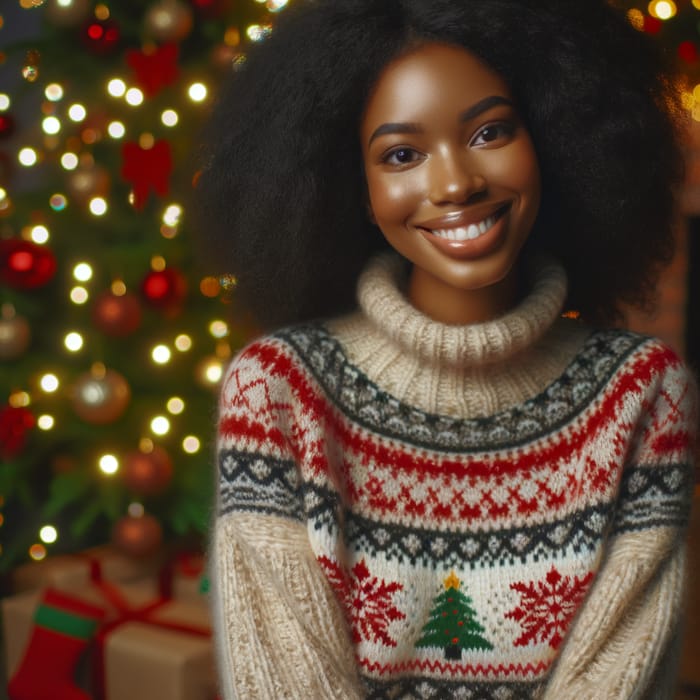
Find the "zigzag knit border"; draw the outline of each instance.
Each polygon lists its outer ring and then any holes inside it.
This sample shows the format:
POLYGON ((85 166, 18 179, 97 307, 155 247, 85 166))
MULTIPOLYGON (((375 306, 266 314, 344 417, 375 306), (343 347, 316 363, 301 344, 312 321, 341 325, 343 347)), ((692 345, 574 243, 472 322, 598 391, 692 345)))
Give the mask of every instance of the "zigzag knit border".
MULTIPOLYGON (((652 527, 682 525, 687 519, 689 503, 686 497, 688 480, 693 476, 687 465, 667 465, 663 470, 631 466, 623 474, 618 508, 614 514, 608 504, 587 508, 565 522, 540 523, 535 526, 503 529, 466 535, 377 522, 348 511, 343 511, 347 546, 368 553, 382 552, 384 556, 426 565, 438 560, 449 566, 469 564, 473 569, 477 566, 514 563, 533 556, 548 558, 552 552, 568 548, 578 551, 592 550, 608 530, 615 533, 652 527)), ((339 497, 333 490, 311 483, 300 486, 295 462, 229 450, 221 452, 220 514, 239 511, 273 514, 301 522, 312 520, 316 529, 337 530, 340 506, 339 497)))
POLYGON ((633 351, 649 339, 643 336, 618 330, 599 331, 588 338, 581 350, 559 378, 538 395, 521 405, 488 417, 470 420, 430 414, 403 403, 385 392, 349 361, 338 341, 323 326, 310 325, 281 330, 274 337, 293 348, 301 363, 305 366, 339 410, 354 422, 377 434, 408 441, 413 445, 465 454, 488 447, 490 451, 503 447, 514 447, 555 432, 591 403, 592 399, 602 390, 618 368, 633 351))

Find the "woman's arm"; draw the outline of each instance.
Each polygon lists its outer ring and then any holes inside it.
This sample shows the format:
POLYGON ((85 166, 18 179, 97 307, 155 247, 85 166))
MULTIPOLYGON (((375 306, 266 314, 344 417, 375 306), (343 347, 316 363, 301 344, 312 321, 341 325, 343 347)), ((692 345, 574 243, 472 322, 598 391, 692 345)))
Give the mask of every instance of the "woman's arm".
POLYGON ((671 699, 677 660, 673 658, 677 639, 685 583, 685 533, 693 485, 693 468, 698 418, 695 384, 676 356, 665 347, 654 348, 658 362, 656 376, 635 379, 647 389, 640 407, 627 406, 622 416, 634 430, 634 438, 629 450, 628 465, 623 474, 618 503, 607 551, 596 580, 558 659, 544 697, 548 700, 629 700, 635 698, 671 699))
POLYGON ((302 479, 295 458, 297 440, 304 426, 294 419, 293 394, 286 382, 264 363, 264 345, 251 348, 231 364, 222 391, 218 438, 219 484, 218 510, 209 552, 215 633, 222 693, 225 700, 327 698, 354 700, 363 697, 345 617, 310 547, 302 504, 302 479))
MULTIPOLYGON (((669 669, 660 668, 660 661, 675 666, 676 659, 669 659, 667 652, 674 642, 682 600, 684 577, 684 543, 679 530, 665 528, 654 531, 627 533, 616 540, 589 596, 567 640, 544 696, 546 700, 627 700, 650 697, 647 692, 655 683, 657 674, 669 669)), ((673 687, 657 688, 654 700, 671 699, 673 687)))

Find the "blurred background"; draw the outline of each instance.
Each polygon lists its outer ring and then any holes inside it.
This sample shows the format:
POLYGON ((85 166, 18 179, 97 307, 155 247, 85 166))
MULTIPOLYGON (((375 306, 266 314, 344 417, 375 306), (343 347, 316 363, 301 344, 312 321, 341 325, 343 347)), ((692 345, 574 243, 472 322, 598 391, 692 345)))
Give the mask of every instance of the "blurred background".
MULTIPOLYGON (((197 174, 193 164, 198 137, 220 79, 243 62, 248 45, 265 39, 288 0, 0 0, 0 594, 9 600, 38 582, 53 581, 47 562, 67 562, 64 557, 86 552, 118 571, 141 575, 143 561, 176 561, 175 578, 196 579, 200 593, 207 588, 201 560, 212 502, 212 446, 217 390, 223 364, 257 331, 237 303, 234 277, 211 277, 197 262, 195 234, 188 219, 188 199, 197 174)), ((700 0, 643 2, 615 2, 638 30, 651 34, 681 67, 683 98, 691 126, 686 146, 688 168, 678 232, 678 253, 659 286, 659 305, 653 316, 630 311, 627 326, 663 338, 697 371, 700 363, 700 0)), ((700 697, 700 525, 694 506, 691 530, 691 584, 679 698, 700 697)), ((18 637, 4 613, 5 638, 14 636, 18 647, 28 639, 31 618, 18 637)), ((213 697, 210 689, 182 697, 213 697)))

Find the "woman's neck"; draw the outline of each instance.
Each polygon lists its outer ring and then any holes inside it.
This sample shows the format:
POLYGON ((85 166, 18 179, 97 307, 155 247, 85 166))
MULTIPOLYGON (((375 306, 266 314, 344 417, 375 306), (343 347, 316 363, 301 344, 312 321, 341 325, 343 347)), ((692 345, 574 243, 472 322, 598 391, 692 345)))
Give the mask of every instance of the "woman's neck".
POLYGON ((474 289, 463 289, 447 283, 422 268, 414 266, 410 274, 408 288, 408 299, 413 307, 434 321, 449 325, 467 325, 487 322, 503 316, 517 304, 519 287, 517 270, 513 268, 503 279, 494 284, 474 289))

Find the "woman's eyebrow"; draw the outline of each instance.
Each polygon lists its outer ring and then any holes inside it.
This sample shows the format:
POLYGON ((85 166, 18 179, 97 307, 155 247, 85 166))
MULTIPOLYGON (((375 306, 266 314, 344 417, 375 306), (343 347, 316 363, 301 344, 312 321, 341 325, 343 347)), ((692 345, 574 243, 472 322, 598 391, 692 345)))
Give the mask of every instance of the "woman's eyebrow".
POLYGON ((404 122, 406 123, 385 123, 376 128, 368 140, 368 147, 377 138, 382 135, 389 134, 405 134, 409 133, 413 134, 422 132, 422 128, 420 124, 416 123, 404 122))
POLYGON ((465 122, 474 118, 493 107, 501 105, 514 106, 513 101, 501 95, 491 95, 481 100, 470 107, 460 115, 460 121, 465 122))
MULTIPOLYGON (((512 100, 500 95, 491 95, 479 101, 460 114, 459 118, 460 122, 466 122, 478 116, 493 107, 501 105, 514 106, 512 100)), ((388 134, 413 134, 422 132, 422 128, 420 124, 411 122, 399 122, 395 123, 385 123, 376 128, 368 140, 368 147, 377 137, 388 134)))

